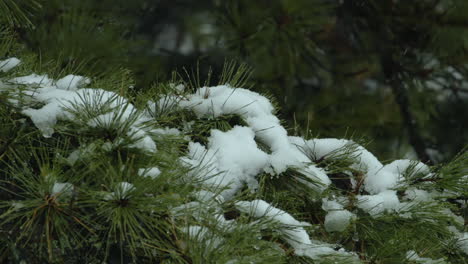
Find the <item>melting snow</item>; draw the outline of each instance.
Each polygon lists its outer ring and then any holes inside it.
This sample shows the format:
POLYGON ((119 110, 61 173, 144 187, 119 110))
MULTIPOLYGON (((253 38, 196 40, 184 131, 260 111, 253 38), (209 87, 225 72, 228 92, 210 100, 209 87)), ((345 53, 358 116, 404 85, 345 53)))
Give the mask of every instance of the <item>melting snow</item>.
POLYGON ((306 256, 317 260, 326 255, 338 255, 350 257, 352 260, 356 257, 344 251, 336 251, 329 245, 319 242, 310 239, 308 234, 303 227, 311 225, 309 223, 297 221, 294 217, 282 210, 274 207, 262 200, 254 200, 252 201, 244 201, 236 202, 237 209, 243 212, 258 218, 266 217, 284 225, 284 228, 280 231, 284 234, 284 238, 295 250, 295 254, 301 256, 306 256))
POLYGON ((328 212, 325 218, 324 225, 327 232, 341 232, 345 230, 350 225, 351 219, 355 217, 355 215, 344 208, 342 204, 341 204, 336 201, 325 199, 323 199, 322 204, 322 209, 328 212))
POLYGON ((22 62, 18 59, 14 57, 4 60, 1 60, 0 63, 0 71, 3 72, 7 72, 9 71, 21 63, 22 62))
MULTIPOLYGON (((78 122, 77 117, 66 109, 78 110, 85 105, 95 110, 83 125, 110 128, 127 122, 122 135, 134 140, 132 146, 153 153, 158 150, 152 136, 167 135, 180 135, 182 131, 172 128, 142 128, 143 124, 159 112, 178 107, 190 109, 199 117, 212 118, 230 114, 239 115, 248 126, 234 126, 230 131, 211 130, 207 146, 189 141, 187 156, 180 159, 193 169, 190 174, 200 179, 208 190, 193 193, 198 202, 190 202, 173 211, 197 208, 214 199, 220 203, 231 199, 245 184, 253 192, 258 186, 257 178, 260 173, 268 173, 273 176, 278 176, 289 168, 293 168, 320 185, 307 184, 318 193, 323 191, 332 183, 326 172, 314 164, 316 160, 334 158, 343 155, 355 157, 351 168, 364 172, 363 190, 370 195, 356 195, 358 207, 376 218, 386 212, 393 213, 400 211, 404 206, 412 203, 432 201, 436 194, 413 188, 406 190, 404 198, 410 202, 401 202, 394 189, 405 183, 403 176, 413 176, 420 173, 427 176, 432 174, 425 164, 408 160, 397 160, 384 165, 371 153, 351 140, 326 138, 306 140, 298 137, 290 137, 278 118, 274 114, 274 108, 268 99, 254 92, 225 85, 201 88, 188 96, 169 95, 155 102, 148 102, 147 112, 140 112, 124 98, 113 92, 83 87, 90 84, 90 79, 82 76, 68 75, 56 81, 45 75, 31 75, 10 79, 7 86, 24 85, 27 89, 23 92, 35 102, 42 103, 40 108, 25 108, 22 112, 29 117, 46 138, 54 134, 54 127, 59 120, 78 122), (264 144, 269 148, 267 152, 259 148, 258 143, 264 144), (214 193, 222 187, 221 195, 214 193)), ((336 245, 330 245, 311 239, 304 228, 310 224, 298 221, 285 211, 274 207, 262 200, 236 202, 237 209, 258 218, 267 217, 285 226, 281 230, 285 240, 294 249, 297 255, 318 259, 326 255, 339 255, 348 257, 354 262, 357 257, 342 250, 335 250, 336 245)), ((326 212, 324 227, 329 232, 343 232, 356 216, 344 208, 345 202, 338 197, 333 200, 324 199, 321 206, 326 212)), ((127 198, 135 187, 127 182, 119 182, 113 191, 105 196, 106 200, 127 198)), ((192 237, 206 237, 211 231, 199 226, 188 226, 187 233, 192 237)), ((468 234, 453 230, 458 238, 457 245, 468 254, 468 234)), ((145 177, 156 178, 162 172, 156 167, 139 169, 138 174, 145 177)), ((0 61, 0 71, 7 72, 21 62, 15 58, 0 61)), ((72 185, 68 183, 55 183, 52 188, 53 194, 71 191, 72 185)), ((408 260, 432 263, 444 263, 420 257, 414 252, 408 252, 408 260)), ((67 159, 72 165, 87 149, 77 149, 67 159)), ((219 223, 230 224, 222 215, 219 211, 219 223)), ((106 142, 110 147, 117 142, 123 142, 120 138, 112 143, 106 142)), ((219 238, 212 237, 214 243, 219 243, 219 238)), ((183 87, 176 86, 176 90, 182 92, 183 87)), ((186 124, 188 130, 191 124, 186 124)))

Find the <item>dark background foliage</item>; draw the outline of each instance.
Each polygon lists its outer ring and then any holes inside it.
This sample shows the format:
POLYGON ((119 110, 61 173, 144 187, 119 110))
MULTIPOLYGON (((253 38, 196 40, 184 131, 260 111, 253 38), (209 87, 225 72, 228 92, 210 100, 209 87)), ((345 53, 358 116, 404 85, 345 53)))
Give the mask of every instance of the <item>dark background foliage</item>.
POLYGON ((468 4, 465 0, 435 0, 413 1, 381 0, 298 0, 293 1, 201 0, 159 0, 111 1, 37 0, 38 5, 32 5, 30 0, 20 0, 16 4, 27 6, 28 16, 34 27, 18 27, 14 30, 28 49, 41 55, 44 60, 60 58, 60 64, 78 73, 96 76, 118 70, 123 67, 131 70, 136 77, 136 90, 144 89, 155 82, 170 79, 172 70, 200 71, 199 75, 203 80, 211 67, 216 76, 225 61, 233 59, 248 64, 253 70, 252 79, 253 89, 273 95, 281 107, 280 116, 286 120, 292 131, 301 125, 300 133, 323 137, 349 137, 367 140, 369 149, 385 159, 407 156, 433 163, 449 160, 468 143, 467 125, 468 121, 468 84, 466 80, 468 4))

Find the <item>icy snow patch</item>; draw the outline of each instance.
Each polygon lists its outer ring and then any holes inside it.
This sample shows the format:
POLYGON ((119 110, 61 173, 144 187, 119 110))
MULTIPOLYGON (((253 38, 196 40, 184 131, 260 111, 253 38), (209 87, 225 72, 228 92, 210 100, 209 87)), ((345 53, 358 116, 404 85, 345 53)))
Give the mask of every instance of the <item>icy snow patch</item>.
POLYGON ((388 190, 379 193, 375 195, 357 195, 358 202, 357 206, 367 212, 372 216, 376 217, 387 211, 390 212, 398 211, 401 207, 396 191, 388 190))
POLYGON ((204 146, 197 142, 189 142, 188 149, 188 154, 186 157, 182 157, 180 160, 190 167, 194 168, 191 172, 192 177, 193 176, 199 177, 207 183, 216 184, 216 179, 212 180, 221 172, 218 169, 216 164, 217 160, 215 155, 215 151, 209 149, 207 150, 204 146))
POLYGON ((18 59, 14 57, 3 60, 1 60, 0 63, 0 71, 3 72, 7 72, 9 71, 21 63, 22 62, 18 59))
POLYGON ((267 145, 270 149, 272 153, 268 157, 268 165, 264 170, 273 175, 277 175, 285 171, 290 166, 301 167, 306 165, 304 163, 310 162, 304 154, 289 142, 286 129, 280 124, 280 120, 273 114, 274 108, 268 99, 254 92, 241 88, 233 88, 228 85, 221 85, 213 87, 203 87, 198 89, 196 93, 189 95, 178 102, 181 107, 192 109, 198 117, 217 117, 221 115, 234 114, 241 116, 248 125, 254 132, 259 141, 267 145))
POLYGON ((313 139, 306 141, 297 137, 289 137, 289 141, 300 149, 313 159, 318 160, 326 158, 330 158, 339 155, 355 156, 356 162, 351 168, 365 172, 364 189, 372 194, 377 194, 396 187, 402 179, 402 175, 409 168, 413 167, 412 175, 419 173, 429 174, 430 171, 426 164, 409 160, 396 160, 391 163, 384 166, 372 153, 350 140, 329 138, 319 139, 313 139))
POLYGON ((75 121, 76 117, 65 109, 71 109, 85 107, 96 109, 101 109, 105 108, 109 109, 107 113, 102 113, 89 120, 87 125, 93 127, 99 126, 108 127, 119 122, 123 122, 129 120, 133 120, 126 134, 137 141, 132 146, 151 152, 156 152, 156 145, 152 138, 148 136, 146 132, 137 127, 149 119, 139 114, 138 115, 136 108, 125 99, 113 92, 97 89, 78 88, 82 85, 89 83, 89 79, 81 76, 69 75, 57 81, 56 86, 53 86, 53 81, 45 75, 42 76, 33 74, 31 75, 12 79, 11 81, 15 83, 31 85, 38 84, 39 88, 24 93, 31 95, 35 100, 46 104, 41 108, 37 109, 29 108, 23 110, 22 113, 30 117, 33 122, 42 133, 44 137, 51 137, 54 132, 54 127, 58 120, 68 120, 75 121))
POLYGON ((320 193, 321 192, 325 190, 331 183, 331 180, 323 169, 315 166, 316 165, 306 165, 305 167, 301 168, 297 168, 297 171, 301 173, 309 179, 311 180, 311 182, 303 180, 302 178, 295 178, 299 181, 306 185, 310 188, 320 193))
POLYGON ((384 166, 384 169, 390 172, 398 174, 401 174, 405 172, 410 168, 412 167, 413 171, 412 170, 413 174, 421 173, 425 174, 429 174, 430 170, 428 166, 423 163, 411 160, 404 159, 400 160, 396 160, 384 166))
POLYGON ((336 211, 332 211, 328 212, 325 218, 324 225, 327 232, 343 232, 349 226, 350 222, 350 221, 354 215, 350 212, 347 210, 338 210, 336 211))
POLYGON ((464 232, 459 235, 459 240, 457 242, 457 246, 466 254, 468 254, 468 232, 464 232))
POLYGON ((353 144, 353 142, 348 140, 343 139, 327 138, 317 139, 313 139, 306 141, 301 140, 297 138, 290 137, 290 140, 294 140, 293 142, 298 146, 302 147, 306 151, 310 151, 310 153, 316 160, 333 157, 333 155, 339 154, 340 150, 349 145, 353 144))
POLYGON ((366 190, 373 194, 397 187, 398 183, 403 180, 402 174, 406 172, 410 168, 412 168, 411 174, 410 176, 420 173, 426 174, 430 173, 429 167, 423 163, 405 159, 401 160, 396 160, 384 166, 379 170, 375 173, 368 174, 365 180, 366 190))
POLYGON ((367 172, 368 175, 376 172, 383 167, 382 163, 371 153, 363 147, 350 140, 329 138, 322 139, 312 139, 306 142, 309 149, 312 149, 313 153, 317 159, 324 158, 339 154, 342 154, 345 148, 349 146, 354 152, 348 154, 355 156, 356 162, 353 166, 354 169, 367 172), (352 147, 354 144, 354 148, 352 147))
POLYGON ((32 74, 30 75, 21 77, 17 77, 10 80, 9 81, 15 84, 32 85, 37 85, 40 87, 47 87, 52 85, 54 81, 50 79, 49 80, 48 75, 42 75, 32 74))
POLYGON ((222 193, 228 199, 239 189, 242 187, 243 183, 247 183, 251 190, 256 190, 258 183, 255 177, 266 165, 268 161, 268 155, 259 149, 254 139, 255 135, 251 128, 246 127, 236 126, 232 130, 225 132, 218 130, 212 130, 209 138, 208 147, 215 152, 216 159, 218 168, 227 172, 218 176, 223 178, 219 182, 226 186, 226 183, 230 184, 229 191, 222 193))
POLYGON ((342 250, 336 251, 329 245, 311 239, 303 227, 311 225, 309 223, 297 221, 294 217, 282 210, 274 207, 262 200, 254 200, 252 201, 242 201, 236 202, 236 208, 242 212, 258 218, 266 217, 284 225, 286 227, 280 231, 285 235, 284 240, 295 249, 295 254, 299 256, 305 256, 317 260, 326 255, 339 255, 349 257, 351 262, 356 257, 342 250))
MULTIPOLYGON (((455 236, 457 238, 456 245, 457 246, 466 254, 468 254, 468 232, 462 232, 458 230, 455 226, 449 226, 448 228, 450 232, 452 232, 455 236)), ((461 225, 463 225, 463 218, 462 221, 461 225)))
POLYGON ((410 188, 406 190, 405 191, 405 198, 415 202, 428 202, 433 200, 433 194, 430 193, 424 190, 422 190, 414 188, 410 188))
POLYGON ((205 183, 214 187, 227 188, 221 194, 228 200, 246 183, 250 190, 254 190, 259 186, 255 176, 263 171, 268 164, 268 155, 259 149, 254 139, 255 135, 253 129, 246 127, 236 126, 229 131, 225 132, 215 129, 211 131, 211 135, 208 139, 208 149, 198 143, 189 142, 189 155, 181 160, 198 169, 194 172, 204 179, 205 183))
POLYGON ((201 191, 194 192, 193 194, 196 198, 197 199, 202 202, 207 203, 215 201, 220 204, 224 202, 225 201, 223 197, 222 196, 212 192, 204 190, 199 190, 201 191))
POLYGON ((289 227, 281 231, 285 234, 285 238, 289 244, 295 248, 298 248, 303 245, 311 245, 311 241, 308 234, 303 228, 305 226, 310 226, 310 224, 305 222, 301 222, 297 221, 294 217, 282 210, 272 206, 268 203, 262 200, 254 200, 252 201, 242 201, 236 202, 236 208, 242 212, 246 213, 253 216, 253 217, 260 218, 266 217, 274 220, 278 222, 289 227))
POLYGON ((116 200, 127 199, 129 198, 131 193, 135 188, 133 185, 133 184, 126 182, 120 182, 115 186, 114 191, 115 192, 107 193, 109 194, 105 195, 104 200, 116 200))
POLYGON ((59 89, 65 90, 69 90, 73 91, 84 86, 88 84, 92 81, 88 78, 82 76, 74 75, 68 75, 58 80, 55 85, 59 89))
POLYGON ((324 225, 327 232, 341 232, 345 230, 350 223, 351 219, 355 217, 355 215, 347 210, 343 208, 343 205, 334 200, 322 199, 322 209, 327 211, 327 216, 326 214, 324 225))
POLYGON ((443 258, 435 260, 430 258, 424 258, 419 256, 416 251, 411 250, 406 253, 406 257, 408 261, 411 261, 416 263, 425 264, 444 264, 448 263, 446 262, 442 259, 443 258))
POLYGON ((270 115, 274 109, 269 100, 257 93, 241 88, 234 88, 224 85, 213 87, 202 87, 194 94, 188 96, 188 100, 184 100, 178 103, 180 106, 193 109, 193 110, 199 117, 208 116, 217 117, 224 114, 238 114, 244 117, 264 115, 270 115))
POLYGON ((34 109, 30 108, 22 111, 22 113, 30 117, 33 122, 36 126, 42 133, 45 138, 50 138, 54 132, 53 126, 57 123, 57 118, 58 106, 55 104, 49 104, 39 109, 34 109))
MULTIPOLYGON (((329 138, 317 139, 313 139, 306 141, 296 137, 289 137, 290 142, 314 160, 318 160, 336 157, 340 155, 352 156, 356 159, 354 164, 350 167, 354 169, 365 172, 366 180, 365 189, 371 193, 378 193, 379 191, 386 190, 386 188, 380 188, 380 186, 375 186, 376 182, 367 180, 377 177, 375 176, 383 167, 382 163, 371 153, 363 147, 350 140, 329 138)), ((393 178, 395 175, 384 175, 383 177, 393 178)))
POLYGON ((152 133, 160 135, 168 135, 177 136, 181 134, 181 131, 177 130, 179 129, 166 127, 164 128, 157 128, 149 130, 150 133, 152 133))
POLYGON ((94 89, 81 89, 75 92, 58 89, 50 86, 48 87, 44 87, 37 89, 33 92, 30 93, 35 99, 46 104, 42 108, 38 109, 29 108, 22 111, 23 113, 29 116, 34 123, 41 131, 45 137, 51 137, 54 132, 53 127, 56 123, 58 119, 65 120, 73 120, 75 117, 65 110, 65 108, 71 108, 75 104, 78 106, 85 106, 83 100, 85 97, 89 104, 88 107, 102 105, 111 102, 110 107, 116 107, 114 97, 119 96, 112 92, 94 89))
POLYGON ((73 184, 69 183, 65 183, 55 182, 53 186, 50 194, 53 196, 56 196, 60 198, 69 197, 72 195, 73 188, 73 184))
POLYGON ((204 242, 208 247, 206 248, 216 248, 220 246, 223 242, 223 238, 219 236, 214 234, 206 227, 205 227, 193 225, 192 226, 188 226, 185 231, 191 239, 196 239, 200 242, 204 242))
POLYGON ((150 177, 150 178, 154 179, 160 175, 161 171, 156 167, 152 167, 150 168, 140 168, 138 171, 138 175, 146 177, 150 177))
POLYGON ((273 170, 266 171, 272 174, 279 174, 285 171, 288 167, 292 166, 296 167, 301 166, 310 161, 303 153, 289 142, 289 141, 286 129, 281 125, 279 119, 275 116, 271 114, 266 115, 250 116, 245 118, 245 120, 254 131, 259 140, 266 144, 271 149, 270 159, 269 163, 273 170))
POLYGON ((127 133, 127 136, 136 141, 130 145, 132 147, 136 148, 153 153, 157 152, 157 147, 155 142, 153 140, 149 135, 147 135, 145 131, 141 129, 133 127, 131 127, 127 133))

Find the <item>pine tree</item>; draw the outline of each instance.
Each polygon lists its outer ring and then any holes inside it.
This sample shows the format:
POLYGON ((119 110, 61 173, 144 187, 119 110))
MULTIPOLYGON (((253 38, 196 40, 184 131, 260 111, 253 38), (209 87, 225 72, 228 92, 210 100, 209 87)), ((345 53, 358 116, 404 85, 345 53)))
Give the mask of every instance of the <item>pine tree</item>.
POLYGON ((171 79, 136 91, 132 72, 114 64, 105 69, 105 60, 95 63, 77 57, 65 64, 61 57, 46 60, 29 48, 20 29, 34 26, 28 14, 39 7, 38 2, 1 0, 4 9, 0 45, 0 212, 0 261, 15 263, 268 263, 465 263, 468 255, 467 209, 468 173, 468 152, 462 152, 448 163, 430 167, 419 161, 397 160, 384 165, 357 140, 317 138, 307 133, 291 136, 276 116, 280 107, 273 99, 245 89, 255 85, 250 67, 228 62, 218 77, 174 73, 171 79), (95 70, 95 74, 79 75, 89 67, 95 70))
POLYGON ((255 78, 259 78, 261 90, 271 92, 284 103, 283 117, 290 119, 293 114, 301 124, 309 119, 314 132, 320 131, 322 136, 343 136, 348 129, 361 135, 370 135, 373 142, 371 148, 389 158, 395 157, 388 145, 403 146, 401 155, 409 150, 404 146, 411 146, 419 159, 436 163, 449 159, 464 147, 466 141, 463 123, 466 123, 466 72, 466 1, 443 1, 435 0, 414 2, 389 0, 383 1, 364 0, 352 1, 255 1, 222 1, 219 13, 224 26, 222 32, 227 32, 228 48, 243 56, 256 70, 255 78), (377 138, 389 139, 383 141, 377 138))
POLYGON ((217 78, 226 58, 240 60, 254 69, 252 80, 256 91, 273 95, 283 106, 279 113, 292 128, 295 123, 310 123, 309 128, 317 135, 327 137, 342 137, 357 134, 373 142, 368 147, 386 159, 407 155, 435 163, 448 161, 464 147, 464 125, 466 121, 466 96, 464 43, 466 15, 465 1, 433 0, 413 4, 407 1, 322 1, 195 1, 55 1, 40 1, 44 8, 30 19, 37 28, 33 31, 21 31, 21 39, 33 52, 48 60, 53 59, 63 64, 89 65, 79 71, 81 75, 96 74, 105 69, 110 72, 123 66, 134 73, 136 90, 143 89, 152 83, 170 79, 172 69, 195 68, 198 59, 200 72, 207 73, 211 66, 217 78))

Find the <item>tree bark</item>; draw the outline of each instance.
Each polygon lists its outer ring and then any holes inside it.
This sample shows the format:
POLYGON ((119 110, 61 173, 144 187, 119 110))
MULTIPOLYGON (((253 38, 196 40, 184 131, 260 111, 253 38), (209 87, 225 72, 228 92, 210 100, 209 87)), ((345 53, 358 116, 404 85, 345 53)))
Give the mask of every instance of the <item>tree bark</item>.
POLYGON ((410 105, 409 100, 406 89, 404 88, 402 83, 398 79, 390 82, 391 87, 395 100, 399 107, 403 123, 408 133, 410 143, 413 147, 419 159, 424 163, 433 164, 433 162, 430 157, 426 150, 427 145, 426 144, 419 132, 419 128, 415 119, 410 109, 410 105))

